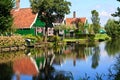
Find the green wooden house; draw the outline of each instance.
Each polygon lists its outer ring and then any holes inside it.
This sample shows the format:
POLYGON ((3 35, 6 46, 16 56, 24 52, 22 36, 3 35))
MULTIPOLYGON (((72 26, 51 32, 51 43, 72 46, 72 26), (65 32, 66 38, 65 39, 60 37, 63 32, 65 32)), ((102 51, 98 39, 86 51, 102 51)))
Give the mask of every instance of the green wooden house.
POLYGON ((14 19, 13 24, 13 25, 16 29, 16 33, 24 35, 28 34, 37 35, 43 35, 44 31, 44 29, 45 23, 43 22, 39 19, 38 18, 38 14, 36 14, 32 13, 32 9, 30 8, 20 8, 18 9, 14 9, 11 11, 14 19))
POLYGON ((36 35, 43 35, 44 31, 44 29, 45 23, 43 22, 39 19, 38 18, 38 14, 36 13, 37 14, 32 13, 32 9, 30 8, 20 8, 20 0, 16 0, 16 8, 12 9, 11 13, 14 19, 13 22, 13 26, 16 30, 16 33, 23 35, 29 34, 36 35))

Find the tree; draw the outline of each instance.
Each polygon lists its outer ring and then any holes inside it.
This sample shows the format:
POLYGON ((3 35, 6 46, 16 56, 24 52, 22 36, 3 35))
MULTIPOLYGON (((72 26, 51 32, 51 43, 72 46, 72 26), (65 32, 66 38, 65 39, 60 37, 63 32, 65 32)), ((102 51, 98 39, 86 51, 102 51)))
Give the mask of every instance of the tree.
POLYGON ((70 13, 69 5, 70 7, 71 5, 71 3, 65 0, 30 0, 33 13, 38 13, 38 16, 41 21, 45 22, 45 39, 44 40, 46 43, 47 39, 47 28, 49 27, 53 27, 52 23, 55 21, 59 21, 60 22, 64 19, 64 15, 70 13))
POLYGON ((89 24, 88 29, 87 27, 88 31, 89 34, 93 34, 94 33, 93 28, 93 24, 89 24))
POLYGON ((14 5, 14 1, 12 0, 0 0, 0 33, 4 33, 5 32, 9 29, 10 29, 12 25, 13 19, 10 13, 10 12, 12 9, 14 5))
POLYGON ((83 34, 85 32, 84 23, 80 22, 78 22, 78 28, 82 33, 83 34))
MULTIPOLYGON (((118 11, 113 14, 110 14, 114 17, 119 17, 119 24, 120 22, 120 8, 118 6, 117 10, 118 11)), ((116 0, 119 1, 120 3, 120 0, 116 0)))
POLYGON ((53 27, 52 22, 55 22, 53 21, 58 20, 60 22, 62 20, 63 20, 65 14, 71 13, 70 12, 69 6, 71 6, 71 3, 67 1, 63 0, 30 0, 32 9, 34 13, 38 13, 39 18, 46 23, 45 26, 45 27, 47 31, 47 27, 53 27))
POLYGON ((116 24, 116 21, 112 19, 109 19, 106 24, 105 27, 105 31, 106 29, 107 34, 113 38, 118 37, 120 37, 120 24, 119 26, 117 22, 116 24))
POLYGON ((91 12, 92 16, 91 21, 92 19, 94 33, 99 33, 100 25, 100 21, 99 14, 96 10, 92 10, 91 12))

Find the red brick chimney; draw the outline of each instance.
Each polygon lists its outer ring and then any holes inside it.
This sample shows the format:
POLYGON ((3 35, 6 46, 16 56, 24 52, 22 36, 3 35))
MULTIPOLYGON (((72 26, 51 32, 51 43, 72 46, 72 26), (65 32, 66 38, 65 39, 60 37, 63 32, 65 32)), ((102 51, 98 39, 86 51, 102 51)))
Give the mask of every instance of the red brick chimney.
POLYGON ((19 9, 20 7, 20 0, 16 0, 16 9, 19 9))
POLYGON ((76 12, 74 10, 73 14, 73 18, 76 18, 76 12))

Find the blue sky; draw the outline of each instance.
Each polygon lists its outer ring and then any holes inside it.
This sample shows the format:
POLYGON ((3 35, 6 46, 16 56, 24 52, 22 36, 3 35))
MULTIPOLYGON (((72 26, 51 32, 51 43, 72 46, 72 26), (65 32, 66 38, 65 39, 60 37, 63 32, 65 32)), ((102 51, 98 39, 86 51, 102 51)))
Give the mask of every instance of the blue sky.
MULTIPOLYGON (((73 17, 73 11, 76 11, 76 17, 86 17, 87 18, 89 23, 91 23, 91 11, 93 10, 97 10, 99 12, 100 22, 103 27, 104 25, 107 21, 109 18, 114 18, 110 15, 116 11, 117 7, 120 7, 120 2, 119 2, 116 0, 68 0, 66 1, 70 1, 72 5, 70 8, 71 13, 65 16, 68 18, 73 17)), ((21 0, 21 4, 20 2, 21 8, 30 7, 30 5, 29 0, 21 0)))

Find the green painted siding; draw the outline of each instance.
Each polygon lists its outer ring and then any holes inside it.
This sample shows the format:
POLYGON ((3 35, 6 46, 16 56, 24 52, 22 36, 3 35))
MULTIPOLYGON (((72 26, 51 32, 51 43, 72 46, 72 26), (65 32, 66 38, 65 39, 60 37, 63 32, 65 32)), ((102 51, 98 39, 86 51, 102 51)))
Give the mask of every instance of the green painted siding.
POLYGON ((33 28, 29 28, 31 29, 19 29, 15 32, 22 35, 25 35, 30 34, 35 35, 35 29, 33 28))
MULTIPOLYGON (((25 35, 29 34, 36 35, 36 31, 35 33, 37 27, 38 28, 43 28, 45 25, 45 23, 41 21, 41 20, 37 18, 35 22, 32 27, 33 28, 23 29, 19 29, 15 32, 18 34, 25 35)), ((37 32, 37 35, 43 36, 43 33, 41 33, 37 32)))

